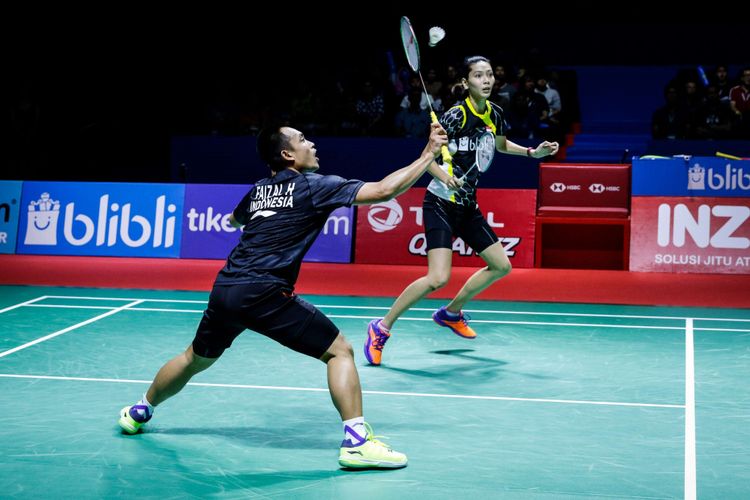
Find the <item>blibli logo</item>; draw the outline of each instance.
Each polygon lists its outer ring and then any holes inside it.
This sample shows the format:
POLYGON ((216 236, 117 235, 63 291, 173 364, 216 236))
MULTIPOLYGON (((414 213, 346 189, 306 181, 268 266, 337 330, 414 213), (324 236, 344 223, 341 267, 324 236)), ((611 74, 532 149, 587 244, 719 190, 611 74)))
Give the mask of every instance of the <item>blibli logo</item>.
MULTIPOLYGON (((63 235, 66 242, 77 247, 83 246, 94 240, 97 247, 105 245, 109 247, 115 246, 119 241, 131 248, 143 247, 150 241, 153 248, 161 247, 170 249, 174 244, 176 216, 168 216, 176 212, 176 207, 173 203, 167 204, 165 195, 159 196, 155 201, 153 225, 149 219, 139 214, 133 214, 131 203, 120 204, 116 202, 110 203, 110 195, 102 195, 99 199, 98 211, 95 222, 93 217, 82 213, 76 213, 76 203, 72 202, 65 205, 63 220, 63 235)), ((28 245, 57 245, 57 229, 60 212, 60 202, 52 199, 48 193, 42 193, 39 200, 30 204, 26 235, 24 243, 28 245)))
POLYGON ((707 189, 715 191, 732 191, 737 190, 746 191, 750 191, 750 173, 745 173, 743 167, 734 167, 731 163, 727 163, 723 169, 705 168, 697 163, 688 169, 688 190, 703 190, 707 189))
POLYGON ((742 167, 737 168, 728 163, 726 163, 723 173, 719 168, 715 170, 712 168, 707 171, 707 179, 710 190, 732 190, 739 189, 743 191, 750 191, 750 173, 745 173, 742 167))
POLYGON ((705 169, 697 163, 688 169, 688 183, 687 190, 705 190, 705 169))
POLYGON ((31 201, 28 207, 28 211, 27 228, 24 243, 28 245, 48 245, 53 246, 57 244, 57 227, 60 211, 60 202, 51 198, 49 193, 41 193, 39 200, 31 201))

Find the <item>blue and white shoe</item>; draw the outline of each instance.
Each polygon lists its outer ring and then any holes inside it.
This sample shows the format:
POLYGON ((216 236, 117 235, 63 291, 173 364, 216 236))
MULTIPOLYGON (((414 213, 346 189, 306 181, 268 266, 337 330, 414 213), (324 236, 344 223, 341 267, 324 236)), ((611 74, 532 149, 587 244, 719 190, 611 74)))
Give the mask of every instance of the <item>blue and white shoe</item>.
POLYGON ((149 410, 148 406, 140 404, 135 404, 135 405, 124 407, 120 413, 119 425, 126 434, 134 434, 138 433, 143 425, 151 419, 152 414, 149 410))

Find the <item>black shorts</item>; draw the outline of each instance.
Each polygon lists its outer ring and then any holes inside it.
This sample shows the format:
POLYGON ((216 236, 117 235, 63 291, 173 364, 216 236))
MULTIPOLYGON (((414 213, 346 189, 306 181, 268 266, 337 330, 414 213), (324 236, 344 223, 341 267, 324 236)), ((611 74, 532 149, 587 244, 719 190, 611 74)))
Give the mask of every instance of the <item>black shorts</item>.
POLYGON ((320 358, 329 348, 339 333, 338 328, 321 312, 314 306, 295 295, 291 288, 279 284, 261 283, 214 285, 206 308, 192 344, 194 352, 200 356, 208 358, 218 358, 232 343, 235 338, 246 329, 250 329, 274 340, 291 349, 315 358, 320 358))
POLYGON ((438 248, 452 248, 453 237, 459 237, 478 254, 499 240, 497 236, 487 222, 477 205, 469 207, 450 202, 427 191, 423 203, 423 218, 426 238, 427 250, 438 248))

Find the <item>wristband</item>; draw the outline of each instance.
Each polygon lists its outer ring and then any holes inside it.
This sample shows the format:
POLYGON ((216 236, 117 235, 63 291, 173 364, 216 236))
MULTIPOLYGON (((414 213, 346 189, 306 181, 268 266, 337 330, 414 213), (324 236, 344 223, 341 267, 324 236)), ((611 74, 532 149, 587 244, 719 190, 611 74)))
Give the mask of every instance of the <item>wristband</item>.
POLYGON ((527 147, 527 148, 526 152, 528 157, 532 157, 532 149, 531 147, 527 147))

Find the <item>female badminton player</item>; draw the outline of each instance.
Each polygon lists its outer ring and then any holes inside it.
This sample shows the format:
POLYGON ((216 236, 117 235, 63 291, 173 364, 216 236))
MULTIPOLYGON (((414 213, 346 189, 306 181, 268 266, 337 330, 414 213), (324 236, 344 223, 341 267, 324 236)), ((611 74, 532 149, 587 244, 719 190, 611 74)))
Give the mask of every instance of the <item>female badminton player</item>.
POLYGON ((544 141, 535 148, 527 148, 507 140, 505 136, 506 127, 502 108, 488 100, 494 84, 494 74, 489 60, 481 55, 464 59, 462 79, 458 88, 460 101, 441 116, 440 122, 447 132, 453 160, 439 165, 434 163, 428 170, 434 178, 428 186, 423 203, 423 216, 429 272, 406 287, 383 318, 375 319, 369 323, 364 350, 367 361, 374 365, 381 365, 383 348, 397 319, 419 300, 448 283, 451 271, 453 237, 461 237, 487 264, 468 279, 453 300, 433 313, 433 320, 466 340, 477 337, 462 309, 473 297, 510 272, 511 265, 502 245, 489 225, 477 204, 476 193, 479 177, 489 164, 474 169, 475 163, 481 163, 475 152, 482 136, 489 132, 495 135, 495 149, 501 153, 539 158, 555 154, 559 147, 557 143, 544 141))

